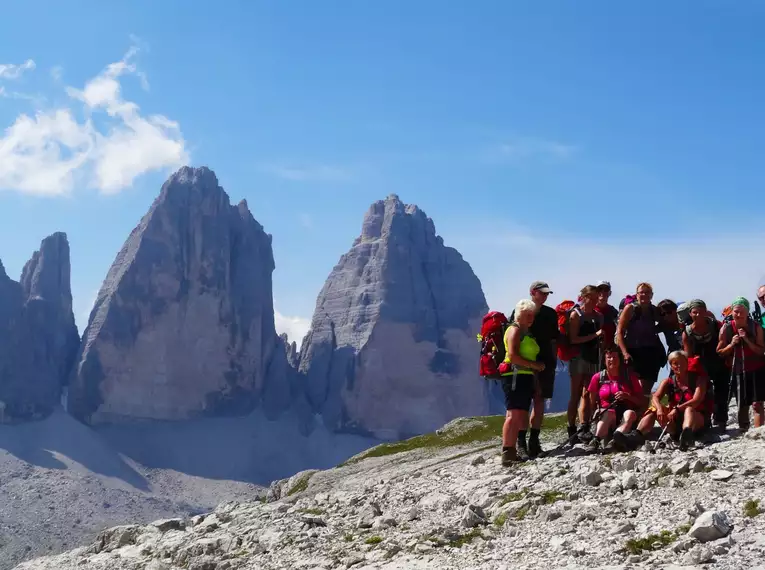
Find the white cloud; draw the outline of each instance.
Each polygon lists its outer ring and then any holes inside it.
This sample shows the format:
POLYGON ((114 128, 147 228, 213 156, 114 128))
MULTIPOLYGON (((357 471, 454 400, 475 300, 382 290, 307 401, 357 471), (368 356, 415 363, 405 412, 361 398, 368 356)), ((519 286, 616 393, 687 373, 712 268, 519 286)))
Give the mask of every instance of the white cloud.
POLYGON ((335 166, 318 164, 319 165, 295 165, 273 164, 262 164, 260 169, 276 177, 286 180, 298 182, 346 182, 353 179, 353 175, 349 170, 335 166))
POLYGON ((303 338, 307 333, 310 327, 311 320, 303 317, 287 316, 283 315, 277 310, 275 310, 275 326, 277 334, 287 333, 290 342, 295 341, 299 347, 303 338))
POLYGON ((20 65, 10 64, 0 64, 0 79, 7 79, 9 80, 18 79, 24 72, 34 70, 36 66, 35 61, 29 59, 20 65))
POLYGON ((94 188, 106 194, 116 193, 132 184, 135 178, 150 171, 176 167, 188 162, 188 154, 178 124, 162 115, 142 116, 137 104, 122 98, 120 78, 126 75, 136 75, 147 90, 149 82, 132 61, 139 51, 133 46, 119 62, 109 64, 99 75, 86 82, 82 90, 67 86, 66 91, 73 103, 81 103, 86 117, 84 121, 79 121, 71 108, 36 111, 33 117, 21 114, 0 139, 0 188, 38 195, 67 195, 77 184, 94 188), (102 129, 92 121, 95 113, 104 113, 107 124, 102 129))
POLYGON ((551 158, 561 160, 569 159, 579 150, 577 146, 561 142, 537 138, 523 137, 515 137, 498 145, 488 153, 489 160, 498 161, 507 161, 524 160, 537 157, 540 158, 551 158))
POLYGON ((659 240, 637 239, 592 241, 573 236, 541 237, 526 231, 498 233, 491 241, 492 248, 487 248, 485 238, 478 242, 469 237, 453 244, 471 265, 481 281, 490 308, 510 312, 519 299, 527 297, 530 283, 537 279, 548 281, 554 292, 547 303, 554 306, 564 299, 575 299, 582 286, 604 279, 611 282, 613 290, 611 302, 615 307, 625 294, 632 293, 639 282, 648 281, 655 287, 655 303, 664 298, 682 301, 700 297, 717 313, 739 294, 753 302, 757 286, 763 279, 762 251, 765 234, 720 235, 659 240))

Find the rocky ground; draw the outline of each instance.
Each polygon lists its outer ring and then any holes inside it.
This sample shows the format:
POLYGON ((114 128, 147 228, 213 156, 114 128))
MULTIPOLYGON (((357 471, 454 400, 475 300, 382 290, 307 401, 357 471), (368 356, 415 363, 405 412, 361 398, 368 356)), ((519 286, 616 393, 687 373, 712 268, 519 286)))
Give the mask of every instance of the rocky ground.
POLYGON ((480 418, 454 421, 439 432, 400 444, 377 447, 332 470, 302 472, 273 484, 265 501, 223 503, 209 514, 182 519, 160 520, 146 526, 130 525, 104 530, 93 543, 61 555, 37 559, 17 566, 19 570, 169 570, 330 569, 339 568, 370 569, 639 568, 765 568, 765 483, 765 429, 752 430, 743 437, 723 436, 722 441, 683 453, 677 450, 638 451, 627 454, 582 455, 578 450, 503 469, 496 440, 485 440, 487 430, 497 427, 480 418))

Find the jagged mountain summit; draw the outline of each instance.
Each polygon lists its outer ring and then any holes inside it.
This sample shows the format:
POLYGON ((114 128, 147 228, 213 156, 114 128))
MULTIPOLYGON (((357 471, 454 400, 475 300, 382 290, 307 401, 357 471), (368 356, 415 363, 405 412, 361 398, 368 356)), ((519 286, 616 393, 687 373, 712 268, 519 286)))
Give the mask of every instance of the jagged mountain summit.
POLYGON ((3 405, 0 410, 2 421, 24 420, 48 415, 59 402, 63 385, 79 344, 79 336, 73 315, 70 282, 70 250, 66 234, 59 232, 43 239, 39 249, 25 265, 19 282, 10 279, 0 261, 0 400, 3 405))
POLYGON ((406 205, 394 194, 371 205, 364 218, 360 235, 335 266, 318 296, 309 332, 301 345, 299 366, 310 406, 331 429, 359 430, 385 439, 429 431, 457 416, 486 414, 490 407, 490 398, 486 387, 477 374, 477 352, 475 335, 487 305, 479 280, 457 250, 445 246, 431 219, 415 205, 406 205))
POLYGON ((263 400, 286 406, 290 395, 285 376, 287 353, 275 330, 272 294, 272 273, 275 267, 270 236, 251 214, 245 201, 233 206, 211 169, 182 167, 165 182, 158 197, 125 242, 110 269, 95 301, 71 377, 70 412, 80 419, 93 424, 134 419, 178 420, 201 416, 245 414, 263 400))

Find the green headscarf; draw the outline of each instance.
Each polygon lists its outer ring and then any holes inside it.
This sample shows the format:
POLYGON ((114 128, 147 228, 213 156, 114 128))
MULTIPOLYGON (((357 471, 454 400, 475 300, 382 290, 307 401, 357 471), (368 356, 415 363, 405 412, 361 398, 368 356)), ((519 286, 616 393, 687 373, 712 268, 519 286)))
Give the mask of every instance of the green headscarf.
POLYGON ((738 305, 744 306, 746 308, 747 312, 750 310, 750 305, 749 301, 745 298, 740 296, 735 299, 734 300, 731 304, 731 308, 732 308, 738 305))

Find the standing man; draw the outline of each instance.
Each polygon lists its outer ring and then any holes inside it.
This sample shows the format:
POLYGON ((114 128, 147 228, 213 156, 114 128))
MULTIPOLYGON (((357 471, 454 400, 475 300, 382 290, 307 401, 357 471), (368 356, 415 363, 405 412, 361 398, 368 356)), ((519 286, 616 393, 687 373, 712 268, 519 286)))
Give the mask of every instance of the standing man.
MULTIPOLYGON (((526 440, 526 430, 519 430, 517 445, 517 454, 520 460, 537 457, 542 451, 539 440, 539 436, 544 414, 544 400, 553 398, 555 374, 557 363, 557 341, 559 333, 557 323, 557 314, 552 307, 545 305, 546 300, 553 292, 545 281, 534 281, 530 287, 530 297, 538 309, 529 331, 541 349, 536 361, 544 363, 545 369, 536 375, 540 388, 539 393, 535 393, 532 412, 529 419, 530 431, 528 446, 526 440)), ((510 322, 514 320, 514 310, 510 317, 510 322)))
MULTIPOLYGON (((757 310, 759 301, 759 306, 765 307, 765 285, 761 285, 757 292, 757 301, 755 301, 755 313, 757 310)), ((760 323, 765 329, 765 313, 760 312, 760 323)))
MULTIPOLYGON (((596 305, 595 310, 603 316, 603 334, 601 338, 603 356, 607 349, 615 345, 615 336, 618 317, 618 310, 608 302, 612 292, 611 285, 608 281, 602 280, 597 283, 596 287, 598 294, 598 301, 596 305)), ((600 364, 605 367, 605 358, 600 364)))

